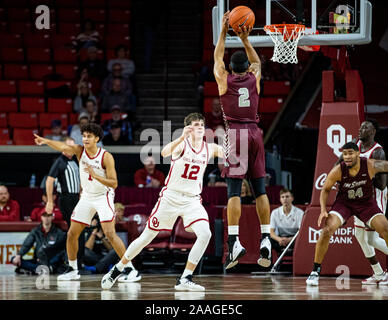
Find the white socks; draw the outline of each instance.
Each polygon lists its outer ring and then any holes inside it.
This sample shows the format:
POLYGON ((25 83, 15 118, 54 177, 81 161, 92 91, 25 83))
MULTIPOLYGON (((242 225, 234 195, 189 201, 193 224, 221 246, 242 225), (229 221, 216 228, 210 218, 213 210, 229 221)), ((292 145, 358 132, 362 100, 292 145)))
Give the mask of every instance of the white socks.
POLYGON ((185 269, 181 277, 182 278, 189 276, 187 275, 192 275, 193 273, 193 271, 188 269, 185 269))
POLYGON ((134 269, 135 269, 131 261, 129 261, 125 266, 121 261, 121 259, 116 265, 117 269, 121 272, 125 269, 123 268, 130 267, 134 269))
POLYGON ((262 225, 260 226, 261 230, 262 235, 264 233, 268 233, 269 235, 270 231, 270 224, 266 224, 268 225, 262 225))
POLYGON ((233 226, 228 226, 228 235, 234 235, 238 236, 239 234, 239 225, 231 225, 233 226))
POLYGON ((372 265, 371 266, 373 270, 375 275, 382 275, 384 271, 383 270, 381 267, 380 263, 376 263, 378 264, 372 265))
POLYGON ((74 270, 78 270, 78 269, 77 259, 72 261, 70 259, 69 262, 70 268, 71 266, 74 270))

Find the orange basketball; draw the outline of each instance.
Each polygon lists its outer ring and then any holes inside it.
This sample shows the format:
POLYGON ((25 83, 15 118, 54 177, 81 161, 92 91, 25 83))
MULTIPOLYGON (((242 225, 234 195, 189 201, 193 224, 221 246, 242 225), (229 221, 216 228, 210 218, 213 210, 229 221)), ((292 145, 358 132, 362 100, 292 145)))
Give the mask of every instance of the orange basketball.
POLYGON ((233 29, 235 33, 240 32, 241 32, 241 28, 245 26, 248 27, 253 27, 255 22, 255 17, 254 13, 249 7, 245 6, 237 6, 230 12, 229 17, 229 23, 230 25, 233 29))

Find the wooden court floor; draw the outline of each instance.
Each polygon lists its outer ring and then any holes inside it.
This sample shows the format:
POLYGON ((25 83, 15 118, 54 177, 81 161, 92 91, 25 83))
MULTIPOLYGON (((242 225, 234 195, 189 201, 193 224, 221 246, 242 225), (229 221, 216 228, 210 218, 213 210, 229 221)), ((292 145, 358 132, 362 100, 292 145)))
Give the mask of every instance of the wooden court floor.
POLYGON ((178 292, 173 289, 177 275, 166 275, 144 274, 139 282, 133 283, 116 283, 111 290, 106 291, 100 288, 101 275, 84 275, 79 281, 57 282, 55 276, 49 276, 48 281, 39 283, 38 276, 7 274, 0 274, 0 300, 215 300, 345 300, 388 300, 388 286, 361 286, 361 279, 350 278, 348 284, 342 283, 342 288, 336 287, 336 278, 321 277, 319 287, 307 287, 305 283, 305 277, 296 277, 280 275, 262 275, 240 274, 218 275, 201 275, 195 277, 196 281, 207 288, 205 292, 178 292))

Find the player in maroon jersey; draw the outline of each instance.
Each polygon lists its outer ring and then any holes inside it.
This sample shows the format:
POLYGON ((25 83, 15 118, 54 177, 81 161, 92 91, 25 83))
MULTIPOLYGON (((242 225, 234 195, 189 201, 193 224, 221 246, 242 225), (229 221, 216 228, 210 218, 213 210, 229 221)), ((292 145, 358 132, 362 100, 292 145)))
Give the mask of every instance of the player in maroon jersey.
POLYGON ((256 200, 256 207, 260 222, 262 237, 260 247, 260 256, 257 263, 264 267, 269 267, 271 263, 270 220, 270 207, 265 188, 265 153, 262 134, 262 130, 258 127, 258 111, 261 71, 261 63, 257 53, 249 42, 248 38, 251 28, 244 27, 238 35, 244 45, 245 51, 237 51, 232 55, 230 63, 231 74, 226 70, 224 62, 225 40, 229 24, 229 11, 224 14, 222 24, 222 30, 214 52, 214 74, 217 81, 226 130, 224 145, 226 161, 223 174, 226 178, 228 189, 228 202, 227 206, 228 226, 228 242, 229 252, 224 267, 228 269, 236 265, 238 261, 246 252, 245 248, 241 245, 238 238, 239 232, 239 221, 241 214, 241 189, 242 181, 246 176, 250 181, 256 200))
MULTIPOLYGON (((388 172, 388 161, 381 160, 369 159, 360 156, 359 147, 353 142, 348 142, 342 148, 343 161, 332 169, 328 175, 321 192, 320 197, 321 214, 318 219, 318 226, 320 226, 323 218, 326 218, 324 226, 316 245, 313 270, 306 281, 307 284, 317 286, 321 269, 321 264, 327 251, 330 239, 337 229, 347 221, 351 216, 355 216, 361 220, 369 228, 375 230, 385 241, 388 246, 388 221, 382 211, 378 206, 374 197, 374 187, 372 179, 378 172, 388 172), (326 205, 329 194, 332 188, 338 181, 338 192, 334 203, 329 213, 327 213, 326 205)), ((388 277, 378 284, 388 284, 388 277)))

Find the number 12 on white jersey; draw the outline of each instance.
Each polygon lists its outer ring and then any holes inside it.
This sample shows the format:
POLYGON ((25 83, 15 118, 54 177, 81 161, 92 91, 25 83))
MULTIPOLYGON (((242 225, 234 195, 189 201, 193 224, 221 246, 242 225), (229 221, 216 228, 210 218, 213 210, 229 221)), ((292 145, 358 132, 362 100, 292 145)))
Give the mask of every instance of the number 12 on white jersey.
POLYGON ((246 88, 241 88, 238 90, 239 96, 239 104, 238 102, 239 107, 250 107, 249 92, 250 91, 246 88))

